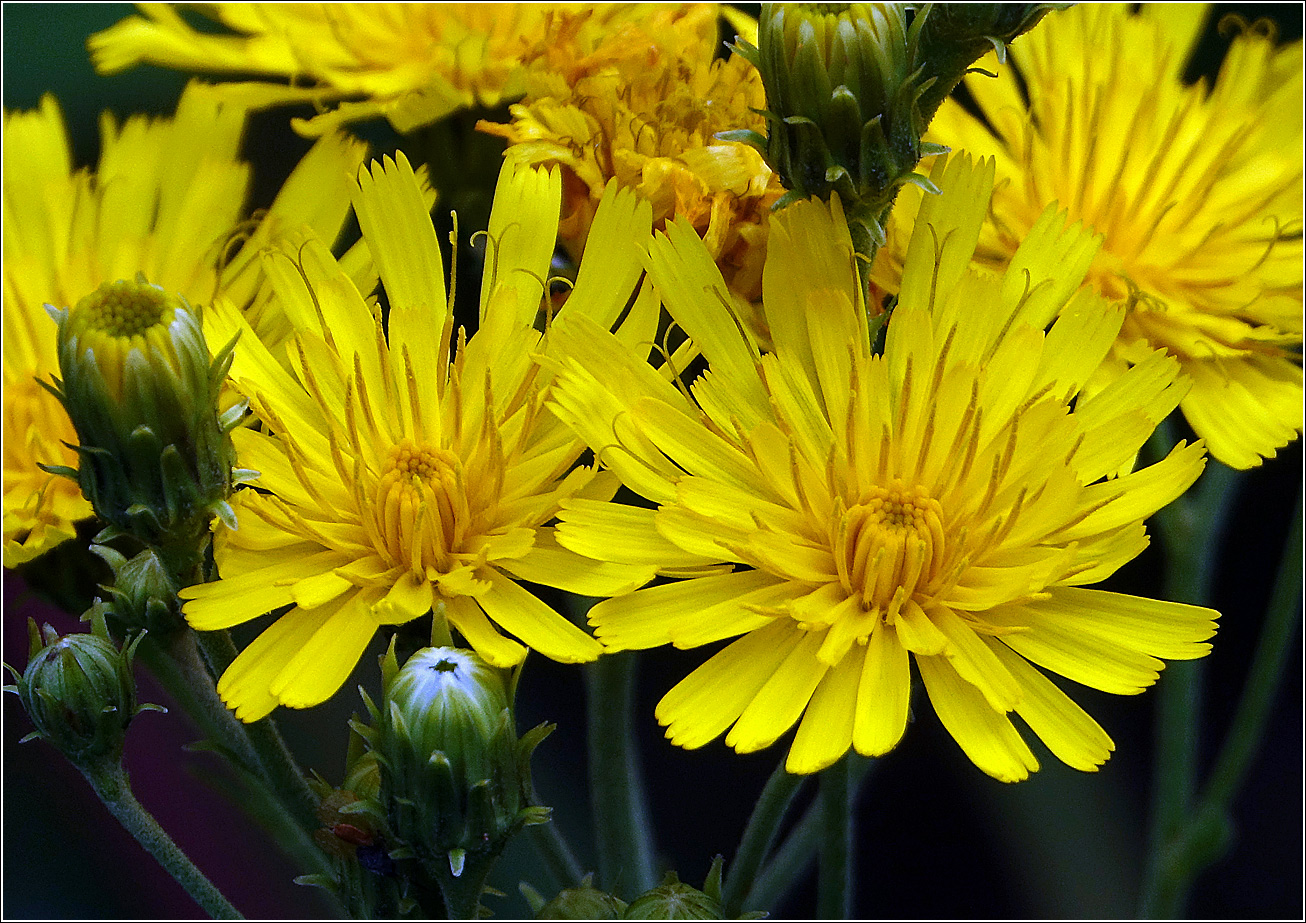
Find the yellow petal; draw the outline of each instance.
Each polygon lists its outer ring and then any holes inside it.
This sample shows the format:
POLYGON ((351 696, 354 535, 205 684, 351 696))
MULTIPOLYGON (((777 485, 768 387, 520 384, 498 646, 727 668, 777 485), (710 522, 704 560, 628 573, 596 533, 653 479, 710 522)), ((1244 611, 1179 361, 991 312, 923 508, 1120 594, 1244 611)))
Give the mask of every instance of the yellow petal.
POLYGON ((783 620, 775 620, 769 625, 748 634, 723 649, 670 690, 657 705, 654 717, 667 728, 667 737, 676 745, 691 749, 702 746, 718 736, 736 720, 789 654, 801 641, 802 633, 783 620))
POLYGON ((586 662, 596 659, 602 651, 601 644, 508 577, 492 569, 486 569, 491 588, 475 599, 491 620, 520 639, 529 647, 559 662, 570 663, 586 662))
POLYGON ((1022 781, 1039 768, 1038 761, 1005 714, 992 709, 979 691, 961 678, 946 657, 917 655, 916 661, 933 706, 942 723, 975 765, 990 776, 1005 782, 1022 781))
POLYGON ((811 699, 797 732, 786 762, 786 771, 796 774, 809 774, 828 767, 845 754, 852 745, 860 676, 865 655, 859 647, 847 655, 822 679, 811 699))

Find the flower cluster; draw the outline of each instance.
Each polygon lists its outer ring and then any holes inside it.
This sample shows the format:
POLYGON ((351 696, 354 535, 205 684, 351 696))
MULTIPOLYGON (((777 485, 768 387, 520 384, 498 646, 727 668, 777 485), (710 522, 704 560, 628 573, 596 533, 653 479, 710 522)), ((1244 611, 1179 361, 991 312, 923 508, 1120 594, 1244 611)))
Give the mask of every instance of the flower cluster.
MULTIPOLYGON (((1206 656, 1220 614, 1176 584, 1171 602, 1107 582, 1149 546, 1149 520, 1160 513, 1167 540, 1194 533, 1190 487, 1268 460, 1302 433, 1302 47, 1239 20, 1218 78, 1184 79, 1204 8, 1045 4, 767 4, 758 20, 718 5, 254 4, 148 5, 87 42, 101 74, 147 63, 241 79, 187 86, 170 118, 103 116, 97 165, 77 169, 55 98, 4 121, 4 566, 25 567, 95 518, 94 567, 114 574, 90 609, 96 634, 33 643, 33 664, 15 688, 42 735, 76 760, 95 750, 93 785, 120 818, 132 800, 119 757, 137 703, 129 665, 136 650, 270 810, 295 850, 316 842, 314 875, 354 916, 482 916, 489 872, 514 835, 550 820, 534 791, 529 760, 553 726, 517 734, 515 702, 528 653, 589 668, 593 784, 639 786, 626 746, 598 716, 627 708, 634 649, 710 649, 653 709, 677 747, 787 748, 727 880, 718 858, 701 891, 659 874, 642 834, 638 795, 596 796, 599 883, 555 846, 558 898, 523 889, 539 914, 739 916, 796 779, 822 772, 823 864, 835 863, 854 754, 881 758, 904 743, 916 686, 970 763, 1003 783, 1028 779, 1045 751, 1074 770, 1096 772, 1116 746, 1067 684, 1128 696, 1154 685, 1167 663, 1206 656), (267 716, 324 704, 383 648, 380 697, 362 693, 371 723, 355 720, 343 786, 304 777, 267 716), (250 115, 295 104, 305 155, 266 207, 254 207, 250 115), (490 210, 449 215, 448 203, 490 201, 464 169, 478 158, 471 141, 504 149, 490 210), (380 119, 390 148, 375 160, 353 130, 380 119)), ((174 873, 213 914, 236 913, 199 872, 174 873)), ((1183 851, 1179 833, 1157 855, 1183 851)))

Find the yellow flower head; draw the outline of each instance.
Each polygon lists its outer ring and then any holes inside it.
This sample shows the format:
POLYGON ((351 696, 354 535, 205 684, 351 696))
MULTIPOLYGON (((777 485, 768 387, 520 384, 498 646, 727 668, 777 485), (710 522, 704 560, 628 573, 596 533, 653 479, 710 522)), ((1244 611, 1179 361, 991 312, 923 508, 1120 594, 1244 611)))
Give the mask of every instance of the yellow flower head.
POLYGON ((756 69, 740 57, 713 61, 719 40, 717 7, 711 3, 685 6, 653 7, 653 13, 614 30, 590 53, 578 47, 579 25, 588 14, 560 14, 554 47, 528 80, 526 100, 511 107, 513 120, 505 126, 481 121, 479 128, 510 140, 508 156, 536 165, 561 165, 564 169, 564 201, 560 237, 575 259, 580 258, 597 205, 611 179, 651 202, 658 229, 675 216, 688 220, 705 242, 733 290, 750 302, 759 298, 767 215, 784 190, 759 153, 748 145, 714 140, 717 131, 763 128, 762 116, 753 111, 766 105, 762 84, 756 69))
POLYGON ((1013 723, 1013 712, 1066 764, 1089 771, 1109 758, 1111 739, 1038 668, 1102 690, 1135 694, 1156 680, 1163 658, 1200 658, 1214 629, 1212 610, 1084 588, 1112 573, 1148 544, 1142 521, 1193 483, 1204 465, 1202 445, 1178 446, 1164 461, 1130 473, 1134 454, 1180 398, 1178 362, 1157 351, 1091 398, 1080 391, 1114 341, 1125 312, 1088 290, 1076 295, 1097 241, 1048 209, 1000 279, 967 270, 989 196, 993 167, 962 159, 936 164, 931 177, 944 192, 923 205, 883 355, 871 355, 849 234, 839 203, 799 202, 775 216, 765 273, 763 303, 775 349, 762 353, 728 311, 723 281, 689 226, 679 221, 653 242, 647 268, 669 311, 709 362, 685 394, 657 373, 614 362, 616 343, 583 323, 562 343, 554 406, 629 487, 656 503, 656 511, 579 499, 564 502, 558 533, 562 545, 597 559, 659 564, 663 573, 697 576, 599 603, 590 613, 606 648, 694 647, 741 635, 664 696, 655 713, 674 744, 697 748, 721 734, 740 753, 766 748, 802 718, 786 763, 789 772, 810 773, 833 763, 851 748, 872 757, 893 749, 906 729, 910 659, 914 659, 937 715, 977 767, 1004 781, 1022 780, 1039 765, 1013 723))
MULTIPOLYGON (((258 81, 226 84, 221 92, 252 105, 275 105, 310 101, 320 106, 337 105, 310 120, 295 120, 296 129, 314 136, 348 122, 384 116, 398 131, 406 133, 469 106, 493 106, 522 94, 527 65, 543 51, 539 43, 556 12, 548 5, 504 3, 333 3, 327 4, 235 3, 206 5, 201 11, 231 31, 220 35, 194 29, 175 9, 163 4, 141 5, 143 16, 132 15, 88 40, 92 60, 99 72, 113 74, 143 62, 205 73, 255 74, 288 80, 288 84, 258 81)), ((606 28, 609 17, 631 15, 609 3, 586 25, 591 41, 606 28)))
MULTIPOLYGON (((997 181, 990 218, 977 249, 977 263, 999 271, 1006 267, 1047 204, 1054 202, 1104 237, 1103 245, 1086 278, 1100 293, 1127 304, 1126 319, 1097 387, 1160 347, 1177 358, 1193 384, 1180 409, 1215 458, 1235 468, 1255 467, 1302 430, 1302 42, 1279 47, 1264 29, 1245 28, 1235 37, 1216 82, 1184 85, 1182 72, 1206 14, 1205 6, 1186 4, 1147 5, 1136 15, 1124 4, 1083 4, 1054 14, 1010 48, 1015 67, 1003 67, 997 79, 975 74, 965 80, 991 129, 953 100, 942 106, 929 131, 934 140, 996 158, 997 181)), ((892 288, 891 261, 881 268, 881 281, 892 288)))
MULTIPOLYGON (((138 274, 197 305, 222 297, 250 312, 259 333, 276 340, 280 322, 258 293, 262 277, 255 255, 287 228, 307 223, 328 239, 336 238, 348 213, 347 178, 365 156, 365 145, 336 135, 322 139, 303 160, 260 222, 245 219, 251 168, 237 157, 246 111, 214 99, 209 88, 193 84, 184 91, 173 118, 132 117, 120 125, 106 112, 101 121, 101 155, 96 171, 74 170, 67 135, 56 100, 48 95, 36 111, 4 114, 4 564, 15 567, 73 535, 73 523, 92 514, 75 483, 43 472, 37 463, 77 467, 76 456, 62 444, 78 440, 59 401, 36 383, 59 373, 55 327, 43 306, 70 307, 104 283, 132 279, 138 274)), ((357 273, 366 278, 365 260, 356 254, 357 273)))
MULTIPOLYGON (((522 579, 592 596, 624 592, 651 579, 653 568, 596 563, 558 547, 550 523, 567 497, 611 497, 616 481, 575 464, 584 447, 544 406, 533 350, 545 348, 535 324, 555 242, 561 187, 559 174, 509 166, 502 171, 490 219, 478 334, 469 339, 455 333, 441 254, 423 190, 403 154, 360 175, 353 199, 365 242, 377 264, 389 306, 388 324, 315 238, 290 242, 265 260, 277 301, 293 324, 288 367, 254 337, 241 337, 230 376, 266 429, 234 432, 239 464, 261 472, 258 488, 235 494, 239 530, 219 529, 214 546, 220 581, 183 590, 185 616, 197 630, 226 628, 290 606, 240 654, 218 683, 223 698, 243 720, 257 720, 278 706, 307 707, 323 701, 341 686, 380 625, 406 623, 435 610, 434 637, 452 625, 489 664, 506 668, 523 660, 527 646, 563 663, 593 660, 602 650, 597 642, 519 584, 522 579)), ((579 311, 605 331, 622 315, 641 272, 636 235, 649 235, 648 207, 613 189, 595 220, 598 238, 554 327, 579 311)), ((658 302, 646 291, 623 321, 622 337, 649 341, 656 331, 658 302)), ((241 328, 238 314, 219 311, 231 331, 241 328)))

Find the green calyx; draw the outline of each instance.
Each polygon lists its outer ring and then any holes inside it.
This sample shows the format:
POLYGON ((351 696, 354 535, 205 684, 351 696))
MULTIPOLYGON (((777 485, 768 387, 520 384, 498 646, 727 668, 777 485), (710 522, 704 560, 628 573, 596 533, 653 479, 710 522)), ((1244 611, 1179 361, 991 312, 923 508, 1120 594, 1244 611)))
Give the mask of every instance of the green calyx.
POLYGON ((98 515, 110 525, 101 541, 126 532, 157 549, 193 548, 203 540, 213 515, 234 526, 234 515, 226 499, 232 489, 234 454, 229 434, 244 413, 243 404, 219 414, 218 398, 233 357, 234 340, 211 359, 198 308, 138 276, 137 281, 105 283, 70 309, 46 308, 58 325, 60 377, 50 389, 65 407, 78 435, 79 469, 46 469, 75 478, 98 515))
POLYGON ((120 762, 126 729, 134 717, 144 710, 163 710, 155 705, 138 706, 131 666, 132 655, 143 634, 121 650, 109 637, 101 608, 92 607, 93 632, 61 636, 48 624, 42 631, 29 619, 30 657, 23 674, 6 665, 17 682, 3 689, 17 694, 36 729, 22 740, 45 739, 81 769, 99 771, 120 762))

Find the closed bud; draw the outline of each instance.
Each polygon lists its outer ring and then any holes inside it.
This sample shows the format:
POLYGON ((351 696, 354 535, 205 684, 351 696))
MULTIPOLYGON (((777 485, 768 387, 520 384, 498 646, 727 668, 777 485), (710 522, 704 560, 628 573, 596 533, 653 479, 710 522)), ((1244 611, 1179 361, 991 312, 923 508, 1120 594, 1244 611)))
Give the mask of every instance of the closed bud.
POLYGON ((158 549, 187 548, 193 558, 214 514, 234 526, 234 517, 226 500, 232 486, 234 453, 229 436, 244 409, 239 407, 219 417, 218 394, 230 366, 233 344, 229 344, 211 361, 198 310, 181 297, 139 279, 106 283, 67 310, 46 306, 58 324, 58 348, 61 379, 54 390, 66 408, 78 435, 79 470, 49 469, 75 477, 98 515, 110 525, 108 536, 125 532, 158 549))
POLYGON ((148 549, 129 559, 109 546, 93 544, 90 549, 110 566, 114 575, 113 583, 104 587, 110 594, 110 600, 104 604, 108 613, 114 616, 124 627, 145 629, 162 637, 185 626, 177 594, 178 588, 156 551, 148 549))
POLYGON ((586 875, 578 887, 565 889, 547 903, 531 892, 523 890, 531 904, 536 919, 609 920, 621 919, 627 907, 626 903, 610 893, 593 888, 592 875, 586 875))
POLYGON ((101 613, 96 614, 94 632, 59 636, 49 624, 41 633, 30 620, 31 656, 21 676, 9 667, 18 682, 4 689, 16 693, 36 729, 22 740, 45 739, 80 768, 117 764, 121 758, 126 728, 139 711, 131 665, 134 643, 122 651, 109 639, 101 613))
POLYGON ((948 149, 920 140, 938 106, 974 62, 990 47, 1004 52, 1006 43, 1035 25, 1048 9, 1066 4, 923 4, 909 21, 907 3, 764 4, 759 19, 757 48, 739 40, 733 49, 759 68, 766 94, 767 137, 748 131, 723 132, 718 137, 752 144, 761 151, 788 191, 775 207, 813 196, 827 201, 836 193, 842 202, 857 253, 864 257, 863 275, 884 237, 884 222, 900 188, 907 183, 937 193, 931 181, 914 169, 922 158, 948 149))
POLYGON ((861 3, 857 4, 764 4, 760 20, 756 50, 741 42, 735 49, 759 67, 766 93, 768 133, 765 141, 730 135, 757 143, 789 192, 776 207, 813 195, 828 200, 836 192, 844 205, 857 250, 869 259, 884 238, 882 221, 899 188, 908 181, 928 186, 928 180, 912 172, 923 153, 920 137, 924 130, 916 104, 924 83, 914 66, 905 4, 861 3))
POLYGON ((513 834, 526 825, 546 822, 549 809, 531 805, 530 754, 552 727, 542 726, 517 739, 509 692, 509 675, 485 663, 473 651, 445 647, 421 649, 396 671, 393 650, 389 654, 384 696, 379 707, 371 706, 374 726, 364 731, 377 758, 381 784, 380 797, 390 829, 403 848, 394 855, 415 858, 426 875, 439 885, 451 907, 473 906, 486 872, 513 834))
POLYGON ((660 885, 637 897, 626 909, 622 918, 632 920, 689 920, 722 919, 723 909, 719 899, 679 881, 677 874, 673 871, 669 871, 660 885))

